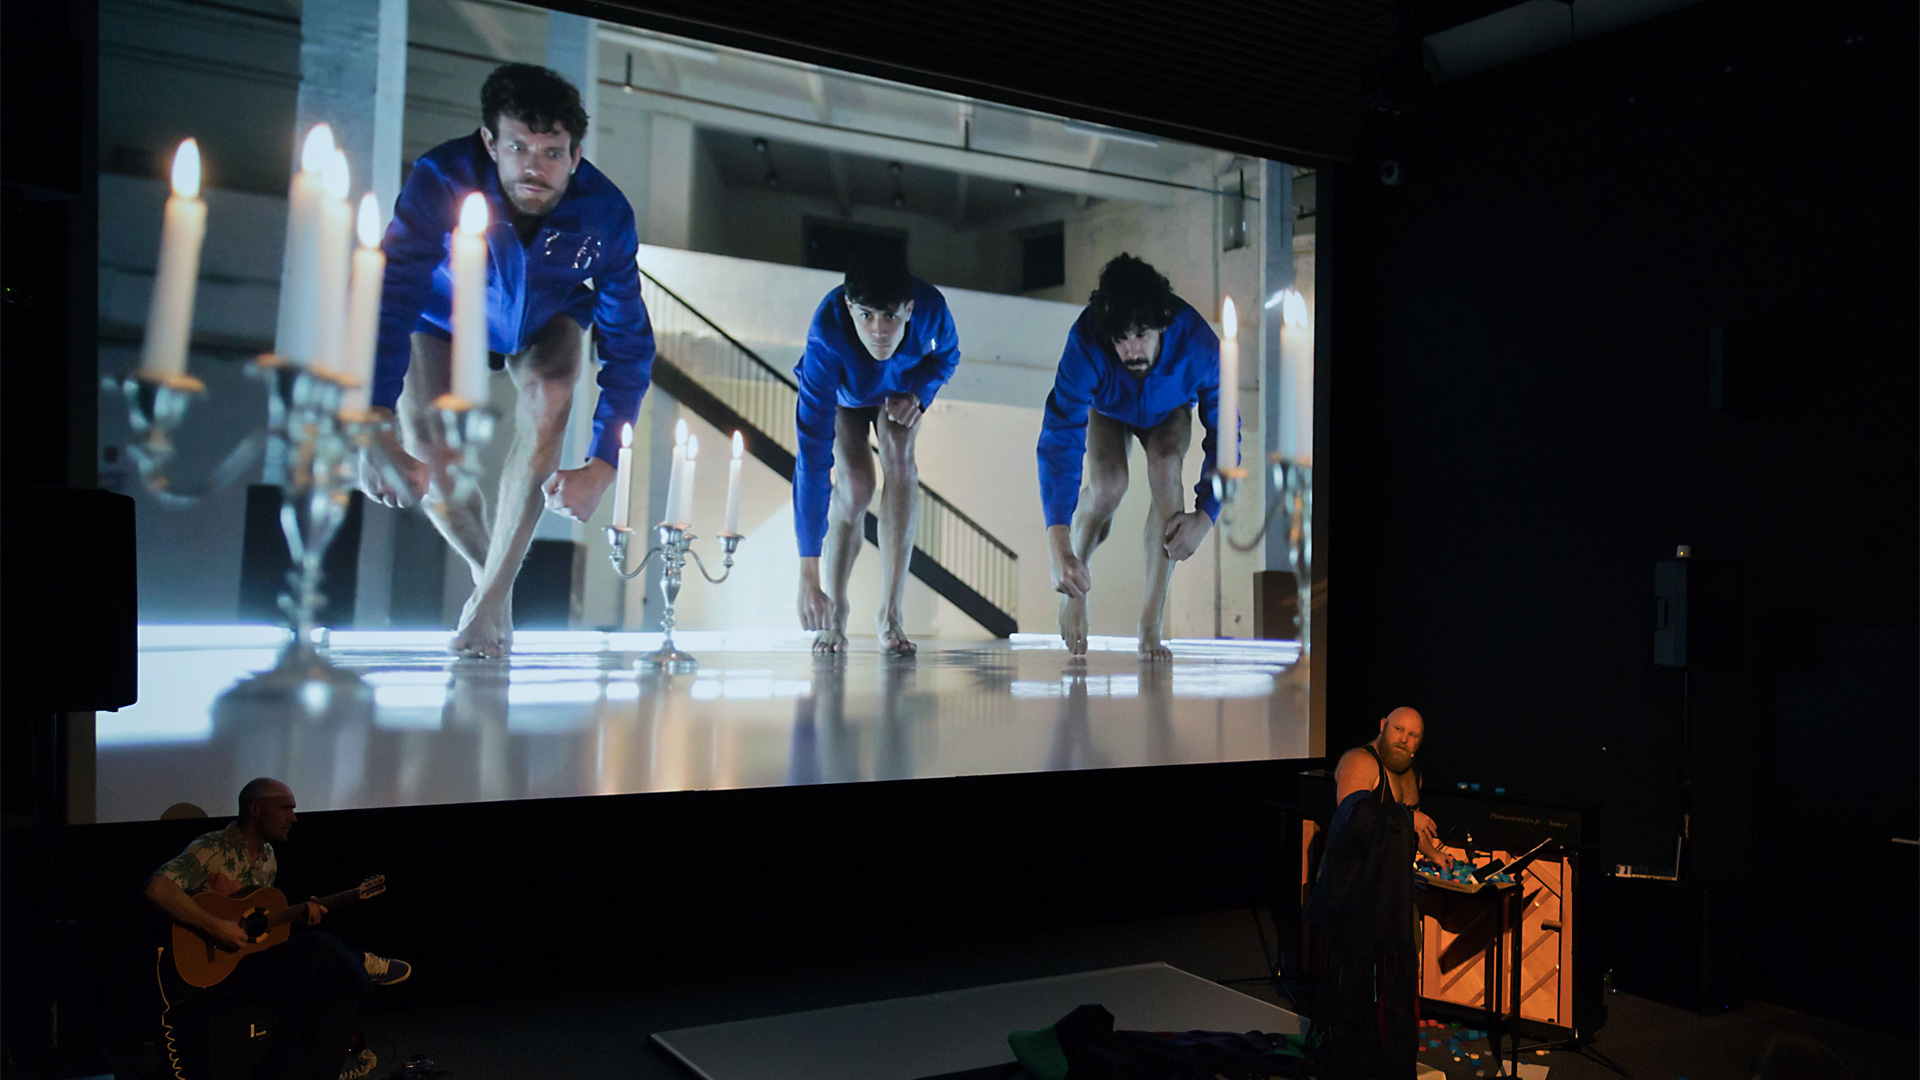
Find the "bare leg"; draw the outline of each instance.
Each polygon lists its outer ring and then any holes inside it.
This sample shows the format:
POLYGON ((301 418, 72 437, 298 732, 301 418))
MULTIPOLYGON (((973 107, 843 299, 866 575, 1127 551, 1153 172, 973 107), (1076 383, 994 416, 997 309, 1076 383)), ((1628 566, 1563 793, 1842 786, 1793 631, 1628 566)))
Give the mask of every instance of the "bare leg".
POLYGON ((817 634, 813 648, 816 653, 840 652, 847 648, 846 627, 850 607, 847 593, 853 566, 864 540, 864 517, 871 501, 876 481, 875 464, 866 439, 869 428, 863 412, 842 407, 837 410, 835 426, 835 457, 841 473, 833 487, 829 513, 829 527, 824 550, 827 574, 826 590, 832 605, 832 625, 817 634))
POLYGON ((1144 601, 1139 627, 1139 657, 1155 661, 1171 660, 1171 653, 1162 640, 1163 625, 1173 563, 1165 553, 1165 527, 1172 517, 1184 511, 1185 499, 1182 484, 1182 466, 1191 431, 1191 412, 1183 407, 1168 416, 1144 437, 1148 477, 1152 500, 1144 531, 1146 566, 1144 576, 1144 601))
MULTIPOLYGON (((1092 553, 1109 535, 1113 517, 1129 486, 1128 459, 1131 447, 1127 429, 1117 421, 1090 410, 1083 484, 1071 528, 1074 555, 1089 566, 1092 553)), ((1062 636, 1071 655, 1084 655, 1088 645, 1087 597, 1063 597, 1058 611, 1062 636)))
POLYGON ((440 414, 433 402, 450 389, 450 343, 426 334, 413 334, 411 341, 411 358, 397 410, 403 449, 430 466, 430 483, 422 505, 431 523, 468 564, 471 574, 478 582, 488 546, 484 499, 477 487, 455 501, 457 487, 452 471, 452 456, 440 414))
POLYGON ((485 560, 452 647, 459 655, 489 658, 505 657, 511 646, 511 591, 544 504, 541 486, 557 469, 582 351, 582 328, 565 316, 556 316, 527 350, 509 360, 508 369, 518 390, 513 437, 501 475, 498 507, 485 560))
POLYGON ((882 492, 879 531, 884 599, 877 620, 880 650, 894 655, 911 656, 918 648, 904 633, 903 603, 917 521, 919 486, 915 449, 918 427, 902 427, 888 418, 882 410, 874 422, 880 450, 881 467, 886 481, 882 492))

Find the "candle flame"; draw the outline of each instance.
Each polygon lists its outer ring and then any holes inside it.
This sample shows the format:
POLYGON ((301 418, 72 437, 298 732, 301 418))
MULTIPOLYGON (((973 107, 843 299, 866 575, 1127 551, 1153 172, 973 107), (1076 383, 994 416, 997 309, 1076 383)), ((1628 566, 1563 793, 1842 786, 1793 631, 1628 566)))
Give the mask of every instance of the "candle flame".
POLYGON ((350 168, 344 151, 336 149, 326 163, 321 175, 323 190, 329 199, 343 201, 347 198, 350 188, 350 168))
POLYGON ((697 436, 689 434, 687 442, 685 458, 690 461, 696 457, 699 444, 697 436))
POLYGON ((1221 319, 1224 337, 1230 340, 1237 338, 1237 330, 1238 326, 1237 311, 1232 298, 1230 296, 1223 298, 1221 319))
POLYGON ((621 431, 621 442, 622 448, 630 448, 632 444, 632 424, 623 424, 621 431))
POLYGON ((379 246, 381 238, 381 226, 378 202, 372 191, 364 194, 357 211, 356 232, 361 245, 365 248, 371 249, 379 246))
POLYGON ((321 123, 314 126, 309 132, 304 142, 301 157, 301 171, 318 175, 324 170, 335 149, 335 140, 329 124, 321 123))
POLYGON ((1282 293, 1281 308, 1283 322, 1289 326, 1305 328, 1311 324, 1311 316, 1304 296, 1296 290, 1288 289, 1282 293))
POLYGON ((485 197, 479 191, 468 194, 462 203, 459 218, 459 230, 469 235, 483 235, 489 225, 489 213, 485 197))
POLYGON ((689 439, 688 425, 684 419, 679 419, 676 424, 674 437, 676 446, 684 447, 689 439))
POLYGON ((201 160, 196 140, 189 138, 182 142, 176 152, 172 168, 172 188, 175 195, 186 198, 195 198, 199 195, 201 184, 201 160))
POLYGON ((742 457, 744 449, 744 441, 741 432, 735 431, 732 436, 732 456, 736 461, 742 457))

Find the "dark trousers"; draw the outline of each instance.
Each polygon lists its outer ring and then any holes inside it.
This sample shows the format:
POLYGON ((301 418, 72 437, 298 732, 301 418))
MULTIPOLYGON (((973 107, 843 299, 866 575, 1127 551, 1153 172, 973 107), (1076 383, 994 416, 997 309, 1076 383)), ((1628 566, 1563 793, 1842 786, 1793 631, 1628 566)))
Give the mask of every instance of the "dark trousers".
POLYGON ((336 1080, 352 1036, 352 1021, 371 996, 372 983, 364 968, 363 952, 351 949, 329 932, 296 928, 285 943, 243 958, 229 977, 203 993, 206 1005, 245 1000, 271 1004, 283 1018, 269 1053, 255 1074, 261 1080, 336 1080))

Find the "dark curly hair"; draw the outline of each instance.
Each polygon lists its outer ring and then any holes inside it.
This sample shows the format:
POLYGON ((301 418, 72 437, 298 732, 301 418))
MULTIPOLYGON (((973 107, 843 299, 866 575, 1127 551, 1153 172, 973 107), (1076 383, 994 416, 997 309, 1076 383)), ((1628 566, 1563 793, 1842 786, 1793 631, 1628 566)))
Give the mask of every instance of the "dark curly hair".
POLYGON ((888 252, 866 251, 851 259, 845 273, 845 295, 850 302, 870 309, 891 311, 913 298, 913 282, 905 261, 888 252))
POLYGON ((496 139, 499 135, 499 117, 504 114, 523 123, 534 132, 545 134, 561 128, 570 135, 570 149, 579 146, 587 131, 588 119, 578 90, 555 71, 535 65, 517 63, 500 66, 491 73, 481 88, 483 123, 496 139))
POLYGON ((1089 295, 1088 310, 1091 327, 1099 339, 1109 341, 1125 336, 1136 329, 1163 330, 1172 323, 1177 312, 1177 301, 1167 277, 1143 260, 1124 253, 1109 261, 1101 271, 1096 289, 1089 295))

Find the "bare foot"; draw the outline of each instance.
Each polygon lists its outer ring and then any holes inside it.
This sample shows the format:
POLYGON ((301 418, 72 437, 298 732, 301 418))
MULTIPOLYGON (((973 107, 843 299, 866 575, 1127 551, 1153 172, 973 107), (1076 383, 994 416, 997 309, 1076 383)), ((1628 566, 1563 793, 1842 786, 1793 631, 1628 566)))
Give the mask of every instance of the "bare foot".
POLYGON ((840 653, 846 651, 848 647, 848 641, 843 631, 838 629, 826 629, 818 632, 812 646, 813 652, 818 655, 840 653))
POLYGON ((917 652, 917 645, 907 637, 898 617, 889 617, 883 614, 878 621, 878 632, 880 648, 883 653, 901 657, 914 656, 917 652))
POLYGON ((1063 597, 1059 609, 1059 620, 1061 636, 1071 656, 1085 656, 1088 646, 1088 618, 1086 610, 1086 597, 1075 598, 1063 597))
POLYGON ((465 604, 455 638, 449 649, 456 655, 469 658, 497 659, 505 657, 510 652, 512 635, 511 616, 511 593, 505 601, 494 603, 485 603, 477 591, 465 604))
POLYGON ((1170 662, 1173 658, 1170 648, 1162 642, 1157 634, 1140 636, 1138 647, 1138 658, 1143 661, 1154 663, 1170 662))

